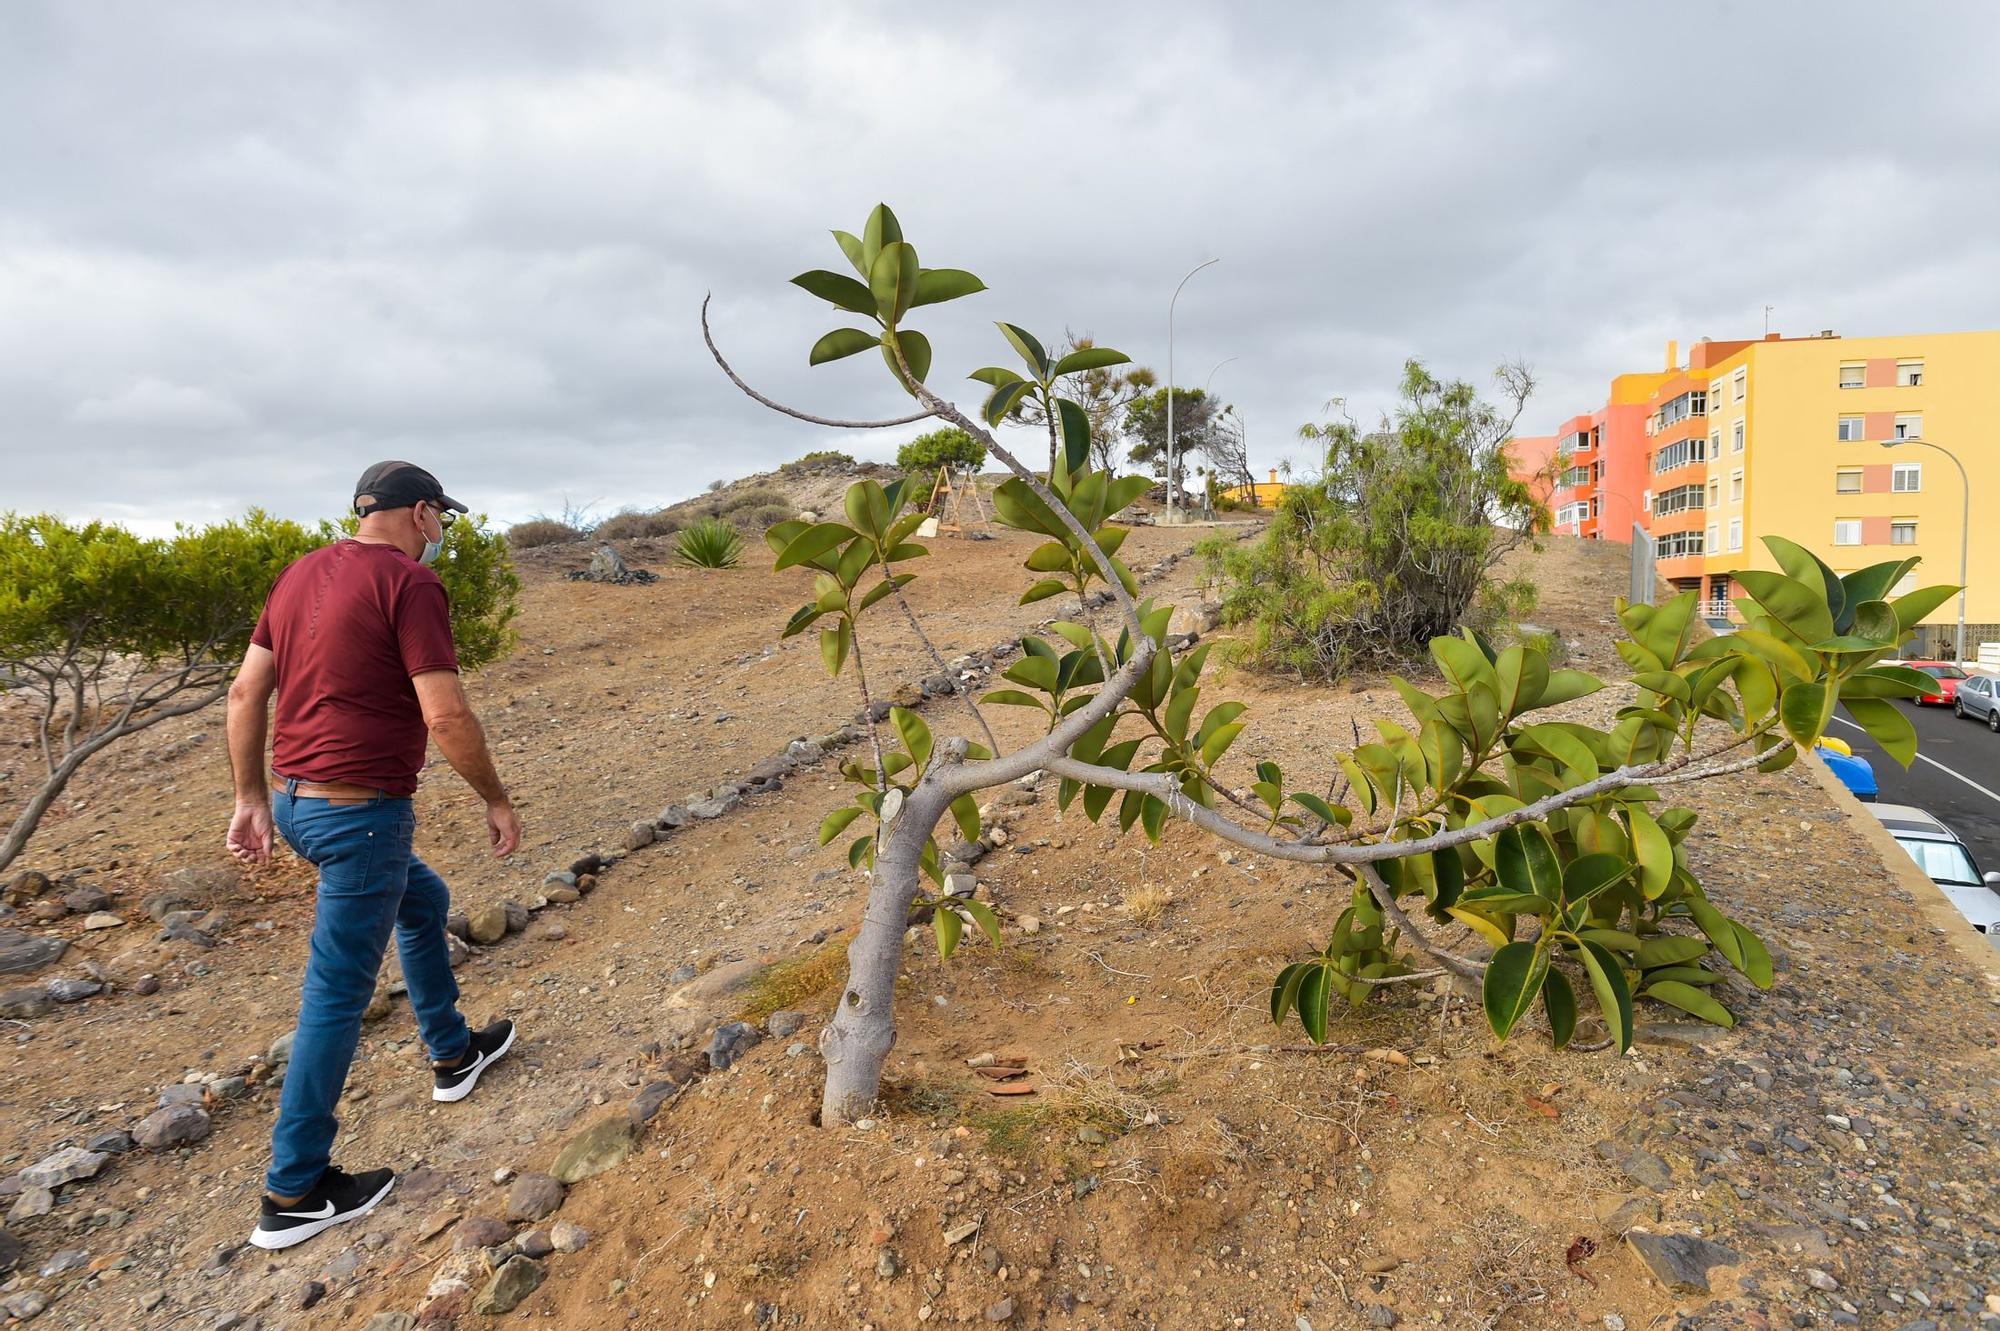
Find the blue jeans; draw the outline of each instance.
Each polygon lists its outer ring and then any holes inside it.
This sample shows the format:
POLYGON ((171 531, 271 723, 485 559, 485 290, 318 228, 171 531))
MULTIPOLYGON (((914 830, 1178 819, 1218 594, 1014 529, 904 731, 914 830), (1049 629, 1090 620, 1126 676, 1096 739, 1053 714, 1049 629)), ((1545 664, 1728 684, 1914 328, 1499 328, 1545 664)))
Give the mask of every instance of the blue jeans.
POLYGON ((301 1009, 274 1130, 267 1190, 286 1198, 310 1191, 327 1167, 338 1123, 334 1115, 358 1044, 364 1011, 371 1000, 391 932, 395 935, 418 1030, 434 1062, 453 1062, 469 1048, 470 1030, 456 1007, 459 991, 449 963, 445 924, 450 902, 446 883, 412 854, 415 815, 410 799, 381 797, 364 803, 344 804, 297 796, 281 789, 273 796, 274 823, 290 846, 319 869, 315 921, 301 995, 301 1009))

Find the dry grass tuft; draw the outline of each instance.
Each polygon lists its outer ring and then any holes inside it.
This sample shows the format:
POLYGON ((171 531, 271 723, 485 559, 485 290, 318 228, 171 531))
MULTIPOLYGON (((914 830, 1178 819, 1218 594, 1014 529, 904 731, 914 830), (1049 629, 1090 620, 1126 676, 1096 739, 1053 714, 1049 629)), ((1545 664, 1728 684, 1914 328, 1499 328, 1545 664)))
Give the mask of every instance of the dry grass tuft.
POLYGON ((829 1008, 845 979, 848 969, 847 956, 849 940, 842 938, 831 942, 806 956, 777 963, 764 972, 749 989, 738 1015, 741 1020, 760 1022, 778 1010, 829 1008))
POLYGON ((1174 895, 1171 890, 1162 886, 1150 883, 1127 889, 1121 903, 1121 909, 1138 924, 1149 927, 1156 925, 1164 919, 1167 910, 1174 900, 1174 895))

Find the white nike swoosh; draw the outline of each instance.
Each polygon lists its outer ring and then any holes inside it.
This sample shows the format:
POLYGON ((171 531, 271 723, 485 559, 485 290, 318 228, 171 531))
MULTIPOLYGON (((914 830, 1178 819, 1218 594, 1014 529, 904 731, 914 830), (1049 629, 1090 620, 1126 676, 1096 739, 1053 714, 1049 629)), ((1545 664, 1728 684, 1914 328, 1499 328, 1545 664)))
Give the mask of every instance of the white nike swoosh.
POLYGON ((331 1217, 335 1211, 334 1204, 329 1200, 324 1205, 323 1209, 312 1212, 283 1212, 277 1213, 281 1216, 306 1220, 321 1219, 331 1217))

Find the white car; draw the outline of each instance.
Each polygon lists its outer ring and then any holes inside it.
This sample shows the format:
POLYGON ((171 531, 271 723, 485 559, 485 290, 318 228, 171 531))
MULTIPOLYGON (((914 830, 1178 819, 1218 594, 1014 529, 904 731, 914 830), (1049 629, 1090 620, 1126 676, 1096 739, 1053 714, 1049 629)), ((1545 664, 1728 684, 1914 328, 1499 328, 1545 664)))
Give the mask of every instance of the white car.
POLYGON ((1907 805, 1876 803, 1865 806, 1976 929, 2000 940, 2000 872, 1981 873, 1969 850, 1951 830, 1926 811, 1907 805))

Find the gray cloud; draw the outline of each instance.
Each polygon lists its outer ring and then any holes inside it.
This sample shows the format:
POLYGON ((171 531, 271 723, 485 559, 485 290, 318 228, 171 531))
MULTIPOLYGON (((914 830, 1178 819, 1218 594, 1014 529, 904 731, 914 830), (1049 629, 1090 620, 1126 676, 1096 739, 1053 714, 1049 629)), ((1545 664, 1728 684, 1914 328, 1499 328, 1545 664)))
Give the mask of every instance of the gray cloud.
POLYGON ((1364 419, 1386 405, 1405 356, 1469 377, 1520 356, 1541 375, 1529 429, 1592 406, 1612 373, 1656 366, 1665 340, 1758 332, 1768 302, 1777 327, 1869 333, 1992 325, 2000 245, 1983 221, 2000 208, 2000 38, 1985 6, 1733 5, 1661 13, 1624 6, 1034 5, 977 10, 929 5, 157 5, 46 0, 7 7, 0 35, 0 505, 162 526, 264 507, 303 519, 333 512, 360 467, 381 456, 418 457, 479 506, 510 519, 569 501, 652 505, 832 443, 881 458, 912 431, 836 440, 742 400, 707 360, 694 318, 705 291, 730 354, 766 391, 829 413, 896 414, 899 396, 869 357, 807 372, 803 354, 830 316, 784 281, 803 268, 841 264, 825 229, 856 226, 878 197, 895 205, 929 264, 972 267, 993 289, 929 317, 940 385, 1006 354, 987 320, 1087 332, 1165 370, 1167 297, 1188 267, 1220 254, 1180 299, 1175 358, 1184 384, 1233 355, 1214 383, 1249 419, 1257 466, 1297 452, 1293 432, 1339 395, 1364 419))

